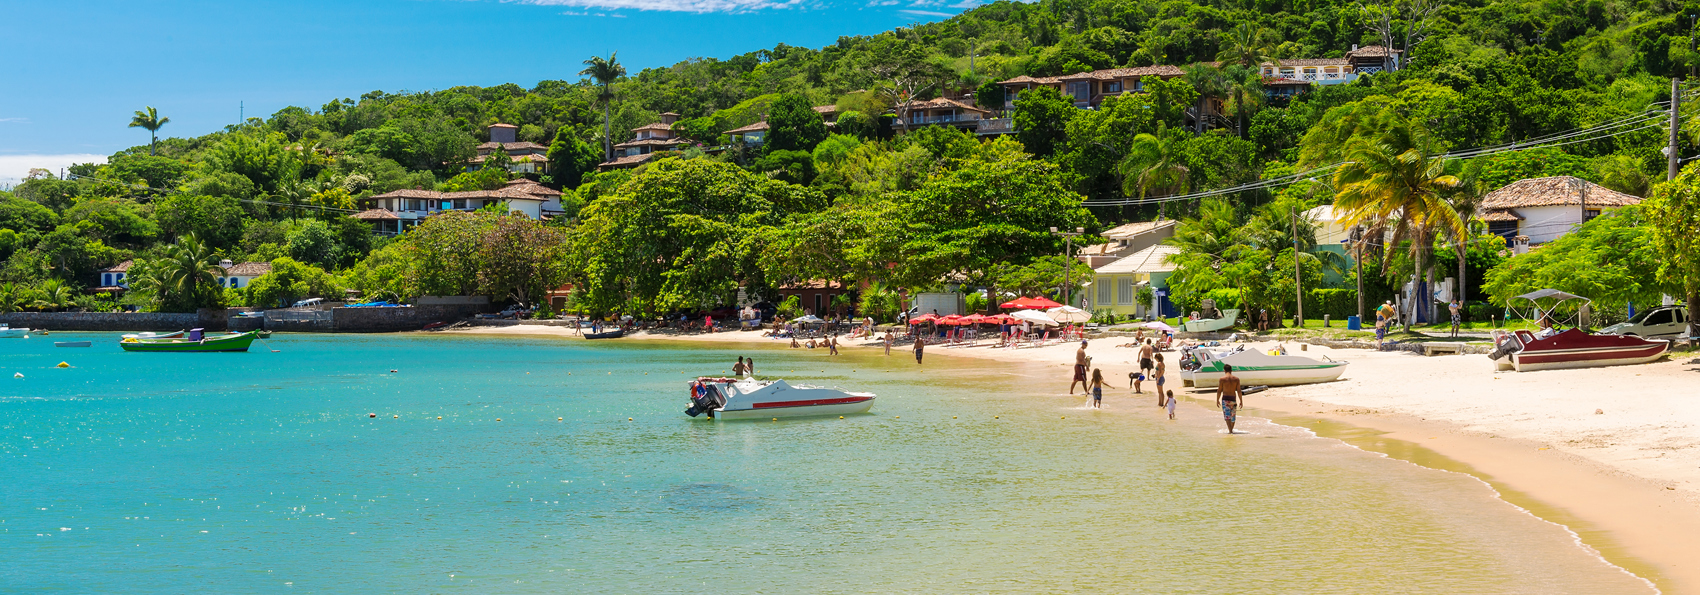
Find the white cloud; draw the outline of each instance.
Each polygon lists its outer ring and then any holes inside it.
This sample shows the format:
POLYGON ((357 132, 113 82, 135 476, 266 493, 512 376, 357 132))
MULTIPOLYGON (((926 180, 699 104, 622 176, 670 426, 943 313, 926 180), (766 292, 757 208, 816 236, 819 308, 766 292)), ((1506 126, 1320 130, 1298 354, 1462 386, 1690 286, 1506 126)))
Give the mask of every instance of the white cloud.
POLYGON ((616 10, 631 10, 700 13, 744 13, 770 9, 781 9, 801 6, 805 0, 519 0, 525 3, 544 6, 562 6, 616 10))
POLYGON ((29 119, 25 117, 8 117, 4 118, 0 118, 0 123, 30 123, 29 119))
POLYGON ((915 15, 947 17, 956 16, 952 13, 948 13, 932 11, 904 9, 897 12, 915 15))
POLYGON ((36 168, 48 169, 57 175, 60 169, 78 163, 105 163, 108 156, 93 154, 67 154, 53 155, 30 154, 26 155, 0 155, 0 188, 8 188, 21 183, 31 169, 36 168))

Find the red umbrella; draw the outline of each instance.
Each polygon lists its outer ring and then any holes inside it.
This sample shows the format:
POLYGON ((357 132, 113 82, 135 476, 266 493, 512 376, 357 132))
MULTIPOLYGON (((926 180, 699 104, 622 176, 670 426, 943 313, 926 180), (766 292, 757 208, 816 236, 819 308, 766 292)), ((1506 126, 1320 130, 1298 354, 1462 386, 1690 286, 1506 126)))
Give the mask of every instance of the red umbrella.
POLYGON ((972 314, 962 318, 962 322, 965 324, 980 324, 988 322, 987 317, 980 314, 972 314))
POLYGON ((932 322, 939 319, 934 315, 929 313, 914 317, 909 319, 909 325, 917 324, 925 322, 932 322))
POLYGON ((1058 303, 1043 297, 1023 297, 1001 304, 999 307, 1009 309, 1045 309, 1057 307, 1062 305, 1058 303))
POLYGON ((998 314, 984 317, 983 322, 990 324, 1015 324, 1020 322, 1020 320, 1008 315, 1002 314, 998 314))
POLYGON ((943 317, 939 319, 939 324, 948 325, 961 325, 966 324, 963 316, 952 314, 943 317))

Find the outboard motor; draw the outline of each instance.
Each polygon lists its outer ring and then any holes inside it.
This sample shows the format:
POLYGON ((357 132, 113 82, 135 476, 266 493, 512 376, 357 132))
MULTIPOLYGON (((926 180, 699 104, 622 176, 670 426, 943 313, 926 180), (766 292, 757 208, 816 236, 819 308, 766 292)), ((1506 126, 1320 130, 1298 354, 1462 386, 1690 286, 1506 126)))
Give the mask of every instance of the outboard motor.
POLYGON ((725 397, 714 384, 701 383, 696 385, 692 399, 692 405, 684 412, 691 417, 706 413, 710 418, 714 417, 714 410, 724 406, 726 401, 725 397))
POLYGON ((1519 352, 1523 346, 1520 340, 1513 335, 1506 334, 1493 351, 1489 353, 1490 360, 1497 360, 1502 359, 1513 353, 1519 352))

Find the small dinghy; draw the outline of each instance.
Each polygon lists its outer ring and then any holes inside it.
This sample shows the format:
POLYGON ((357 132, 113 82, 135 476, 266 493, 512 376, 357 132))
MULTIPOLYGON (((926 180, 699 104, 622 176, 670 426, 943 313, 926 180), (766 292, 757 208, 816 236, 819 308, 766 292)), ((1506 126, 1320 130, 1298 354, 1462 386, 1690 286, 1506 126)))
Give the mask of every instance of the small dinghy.
POLYGON ((791 385, 782 380, 763 381, 752 378, 737 379, 701 377, 689 383, 690 407, 684 412, 692 418, 706 413, 709 418, 726 420, 839 415, 866 413, 871 407, 876 396, 871 393, 844 391, 840 389, 805 385, 791 385))
POLYGON ((584 335, 584 339, 611 339, 622 338, 625 330, 621 329, 611 331, 606 331, 598 333, 588 333, 584 335))
POLYGON ((0 338, 27 338, 30 329, 26 328, 11 328, 6 324, 0 323, 0 338))
POLYGON ((90 341, 58 341, 53 344, 57 347, 90 347, 93 343, 90 341))

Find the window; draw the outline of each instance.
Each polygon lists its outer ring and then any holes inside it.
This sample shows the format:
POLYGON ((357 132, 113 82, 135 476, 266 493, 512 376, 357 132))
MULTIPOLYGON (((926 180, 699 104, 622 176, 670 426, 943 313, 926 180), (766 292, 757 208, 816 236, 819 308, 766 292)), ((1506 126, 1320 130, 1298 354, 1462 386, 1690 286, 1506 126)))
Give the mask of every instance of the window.
POLYGON ((1518 222, 1514 220, 1512 221, 1490 221, 1488 224, 1488 230, 1490 234, 1497 235, 1509 239, 1517 235, 1518 229, 1518 222))
POLYGON ((1097 306, 1109 306, 1112 302, 1112 288, 1108 278, 1100 277, 1097 280, 1097 297, 1095 301, 1097 306))
MULTIPOLYGON (((467 200, 463 199, 456 199, 452 201, 454 209, 463 209, 467 208, 467 200)), ((446 205, 445 208, 449 208, 446 205)))
POLYGON ((1133 282, 1131 276, 1120 276, 1116 280, 1117 305, 1133 305, 1133 282))
POLYGON ((1597 209, 1586 209, 1584 212, 1584 222, 1589 221, 1601 215, 1601 210, 1597 209))
POLYGON ((1670 309, 1653 311, 1645 320, 1643 324, 1647 326, 1670 324, 1673 323, 1673 314, 1674 310, 1670 309))
POLYGON ((230 287, 235 288, 240 288, 240 278, 232 277, 230 280, 230 287))
POLYGON ((1079 102, 1084 102, 1089 100, 1090 92, 1090 82, 1073 82, 1065 84, 1067 89, 1065 94, 1073 97, 1074 101, 1079 102))
POLYGON ((1118 81, 1111 81, 1103 83, 1103 93, 1107 94, 1118 93, 1122 91, 1121 83, 1118 81))
POLYGON ((102 273, 102 280, 101 284, 104 286, 111 286, 114 284, 113 277, 112 273, 102 273))

